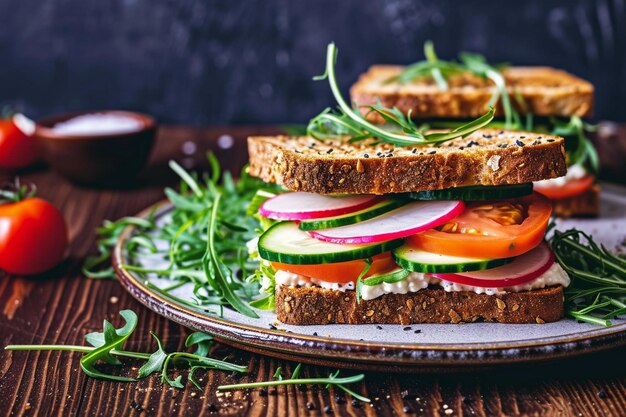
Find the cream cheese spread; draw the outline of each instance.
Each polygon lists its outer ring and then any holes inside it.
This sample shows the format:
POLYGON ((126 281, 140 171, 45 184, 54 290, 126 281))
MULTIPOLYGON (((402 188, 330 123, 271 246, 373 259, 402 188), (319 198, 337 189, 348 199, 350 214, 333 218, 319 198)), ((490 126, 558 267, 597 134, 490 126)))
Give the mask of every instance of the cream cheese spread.
MULTIPOLYGON (((543 288, 555 285, 569 286, 570 278, 560 265, 555 262, 549 269, 540 276, 526 283, 506 288, 488 288, 457 284, 435 278, 426 274, 413 272, 408 275, 406 279, 395 283, 383 283, 371 286, 363 285, 361 293, 362 299, 367 300, 373 299, 387 293, 405 294, 409 292, 416 292, 431 285, 440 285, 446 292, 459 291, 472 291, 478 294, 496 295, 511 292, 517 292, 543 288)), ((354 286, 352 282, 345 284, 331 283, 281 270, 277 270, 275 276, 275 285, 298 286, 318 286, 323 288, 341 291, 354 290, 354 286)))

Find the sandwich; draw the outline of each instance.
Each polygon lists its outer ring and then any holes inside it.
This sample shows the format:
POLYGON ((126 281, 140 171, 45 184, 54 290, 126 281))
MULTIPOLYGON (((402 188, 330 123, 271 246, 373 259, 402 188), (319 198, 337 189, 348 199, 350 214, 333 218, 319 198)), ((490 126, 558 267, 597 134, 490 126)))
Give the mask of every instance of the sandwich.
POLYGON ((534 189, 553 200, 555 216, 564 217, 576 216, 583 217, 597 216, 599 209, 599 187, 596 181, 598 158, 593 146, 585 134, 595 128, 581 120, 592 115, 594 89, 592 84, 565 71, 548 67, 516 67, 488 64, 483 56, 462 52, 458 61, 442 61, 436 56, 432 43, 426 42, 425 47, 426 60, 407 66, 373 65, 351 88, 351 98, 369 120, 381 123, 385 121, 378 113, 369 111, 369 106, 379 103, 388 108, 394 108, 422 123, 426 122, 434 126, 447 123, 451 119, 462 119, 475 117, 485 112, 489 106, 495 106, 503 128, 555 134, 566 138, 568 172, 564 177, 538 182, 534 189))
POLYGON ((367 324, 456 323, 482 321, 506 323, 547 323, 563 318, 563 291, 570 281, 543 239, 553 209, 548 199, 533 190, 533 182, 563 176, 566 172, 564 138, 555 135, 490 128, 496 109, 491 108, 475 119, 447 130, 423 130, 396 109, 374 104, 369 108, 385 120, 387 125, 375 125, 344 100, 338 88, 334 68, 337 51, 332 43, 328 48, 325 74, 339 107, 335 110, 327 109, 310 122, 305 136, 258 136, 248 138, 249 173, 268 183, 282 185, 284 192, 259 191, 248 211, 261 221, 260 237, 249 244, 251 254, 263 261, 257 274, 266 298, 256 301, 256 305, 275 309, 279 322, 296 325, 332 324, 367 324))

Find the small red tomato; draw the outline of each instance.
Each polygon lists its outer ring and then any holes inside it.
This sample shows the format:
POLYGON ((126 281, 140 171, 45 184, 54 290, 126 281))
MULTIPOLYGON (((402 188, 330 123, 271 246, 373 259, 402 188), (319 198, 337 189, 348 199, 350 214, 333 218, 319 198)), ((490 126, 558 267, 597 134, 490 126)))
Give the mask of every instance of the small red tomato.
POLYGON ((39 157, 38 149, 35 140, 32 136, 34 129, 32 122, 19 114, 17 114, 12 117, 0 121, 0 168, 13 169, 24 168, 38 161, 39 157))
POLYGON ((68 233, 66 223, 60 211, 47 201, 30 196, 23 196, 16 192, 17 198, 11 201, 0 204, 0 269, 15 275, 31 275, 41 273, 51 269, 63 259, 68 243, 68 233))

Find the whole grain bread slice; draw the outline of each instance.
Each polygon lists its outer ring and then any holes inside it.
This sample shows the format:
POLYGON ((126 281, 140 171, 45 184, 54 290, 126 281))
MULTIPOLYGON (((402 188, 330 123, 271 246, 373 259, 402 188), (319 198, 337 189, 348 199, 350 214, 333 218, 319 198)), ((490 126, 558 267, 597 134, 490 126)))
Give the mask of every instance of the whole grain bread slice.
MULTIPOLYGON (((396 107, 406 114, 410 111, 414 118, 472 118, 486 113, 495 88, 491 81, 469 74, 454 75, 448 79, 448 90, 441 90, 429 76, 403 84, 396 81, 389 82, 405 69, 401 66, 374 65, 368 69, 351 88, 350 93, 352 100, 370 120, 378 122, 384 121, 378 114, 369 112, 369 106, 379 101, 386 107, 396 107)), ((591 116, 593 109, 593 98, 594 88, 592 84, 564 71, 548 67, 511 67, 501 70, 510 96, 523 98, 523 105, 518 104, 518 100, 511 100, 521 113, 529 112, 537 116, 591 116)), ((501 106, 496 110, 501 114, 501 106)))
POLYGON ((316 287, 277 286, 275 291, 276 299, 276 312, 278 320, 284 323, 296 325, 343 324, 399 324, 404 325, 420 323, 466 323, 480 320, 484 321, 504 323, 543 323, 556 321, 564 316, 563 287, 559 285, 536 290, 517 292, 510 292, 499 295, 477 294, 469 291, 457 292, 448 292, 438 288, 429 288, 405 294, 386 294, 371 300, 362 300, 357 304, 355 291, 344 292, 316 287))
POLYGON ((265 181, 280 184, 290 190, 327 194, 349 193, 354 194, 384 194, 409 192, 475 185, 495 185, 516 184, 563 176, 566 172, 564 143, 561 137, 525 132, 513 132, 494 129, 482 129, 463 139, 459 138, 437 147, 429 146, 395 148, 388 144, 354 143, 338 140, 320 142, 308 137, 268 136, 248 137, 248 147, 250 160, 249 173, 265 181))

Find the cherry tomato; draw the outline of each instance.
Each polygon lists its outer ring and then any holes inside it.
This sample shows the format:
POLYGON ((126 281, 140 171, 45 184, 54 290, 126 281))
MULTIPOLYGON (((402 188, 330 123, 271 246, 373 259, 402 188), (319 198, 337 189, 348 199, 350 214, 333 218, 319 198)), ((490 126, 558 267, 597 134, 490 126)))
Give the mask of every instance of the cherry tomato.
POLYGON ((26 167, 36 162, 39 158, 39 152, 34 138, 26 133, 18 127, 16 121, 24 117, 20 115, 16 115, 8 119, 0 120, 0 168, 15 169, 26 167))
POLYGON ((562 199, 572 197, 581 194, 591 187, 595 180, 595 177, 589 175, 578 179, 568 180, 563 186, 553 185, 549 185, 535 184, 533 188, 534 190, 551 199, 562 199))
POLYGON ((543 239, 552 210, 551 202, 537 192, 521 198, 488 202, 469 203, 463 213, 443 226, 409 237, 407 242, 410 246, 432 252, 446 255, 479 258, 505 258, 517 256, 527 252, 537 246, 543 239))
MULTIPOLYGON (((356 281, 366 266, 365 259, 351 261, 325 264, 311 265, 296 265, 271 262, 272 265, 275 270, 281 270, 329 282, 344 284, 356 281)), ((397 267, 397 266, 390 252, 386 252, 372 257, 372 263, 368 272, 364 277, 388 272, 397 267)))
POLYGON ((44 272, 54 267, 62 260, 67 247, 68 239, 68 233, 65 221, 59 210, 46 201, 39 198, 30 197, 20 201, 0 204, 0 269, 12 274, 21 275, 31 275, 44 272))

